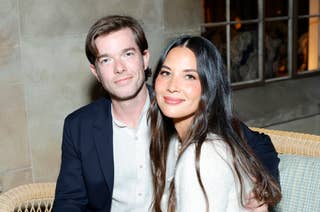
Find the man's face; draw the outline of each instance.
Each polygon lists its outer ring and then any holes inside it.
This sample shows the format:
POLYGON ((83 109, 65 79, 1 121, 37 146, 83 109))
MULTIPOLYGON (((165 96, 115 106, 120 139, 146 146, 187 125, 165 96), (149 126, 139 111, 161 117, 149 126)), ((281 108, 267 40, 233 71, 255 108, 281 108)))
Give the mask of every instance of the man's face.
POLYGON ((127 100, 136 96, 144 85, 145 81, 145 77, 144 70, 148 67, 149 55, 148 49, 142 55, 137 44, 136 44, 133 33, 130 28, 124 28, 124 29, 100 36, 95 39, 95 43, 98 51, 96 66, 90 65, 91 72, 93 73, 99 82, 101 82, 105 90, 110 94, 111 98, 119 100, 127 100))

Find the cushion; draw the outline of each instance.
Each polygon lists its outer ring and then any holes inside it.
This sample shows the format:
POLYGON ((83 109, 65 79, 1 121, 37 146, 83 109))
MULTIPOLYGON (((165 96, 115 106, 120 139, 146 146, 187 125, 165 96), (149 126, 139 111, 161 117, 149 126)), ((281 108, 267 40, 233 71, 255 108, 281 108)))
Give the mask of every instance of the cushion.
POLYGON ((280 177, 280 181, 282 193, 282 199, 280 203, 274 208, 274 211, 289 212, 294 211, 305 212, 316 211, 320 211, 320 157, 313 157, 297 155, 283 154, 279 154, 280 162, 279 167, 280 177))

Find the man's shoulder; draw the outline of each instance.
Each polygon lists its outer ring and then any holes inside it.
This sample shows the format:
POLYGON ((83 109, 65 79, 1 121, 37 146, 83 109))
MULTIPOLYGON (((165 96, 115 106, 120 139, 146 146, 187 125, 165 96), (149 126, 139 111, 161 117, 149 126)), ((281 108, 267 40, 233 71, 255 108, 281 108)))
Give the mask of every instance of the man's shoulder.
POLYGON ((66 120, 70 120, 69 121, 76 119, 82 119, 86 120, 93 119, 97 116, 102 115, 102 114, 107 112, 109 109, 111 105, 111 101, 107 98, 103 97, 97 100, 79 108, 68 115, 67 114, 66 120))
POLYGON ((241 123, 241 128, 244 135, 249 145, 253 148, 258 145, 272 144, 271 141, 270 137, 267 135, 266 134, 251 130, 250 128, 243 123, 241 123))

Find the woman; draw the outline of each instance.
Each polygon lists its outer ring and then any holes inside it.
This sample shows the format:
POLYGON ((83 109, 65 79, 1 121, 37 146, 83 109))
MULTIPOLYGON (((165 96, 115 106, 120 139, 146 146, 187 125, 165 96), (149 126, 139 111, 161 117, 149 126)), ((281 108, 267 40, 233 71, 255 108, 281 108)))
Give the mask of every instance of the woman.
POLYGON ((254 195, 256 199, 269 205, 275 205, 281 198, 280 189, 276 182, 267 174, 243 140, 238 128, 239 122, 233 117, 231 103, 230 87, 220 54, 212 43, 204 38, 195 36, 181 36, 170 43, 161 57, 153 78, 153 85, 155 92, 155 97, 152 101, 149 116, 151 122, 152 134, 150 151, 154 189, 153 211, 179 211, 183 212, 190 211, 245 211, 245 199, 249 194, 254 195))

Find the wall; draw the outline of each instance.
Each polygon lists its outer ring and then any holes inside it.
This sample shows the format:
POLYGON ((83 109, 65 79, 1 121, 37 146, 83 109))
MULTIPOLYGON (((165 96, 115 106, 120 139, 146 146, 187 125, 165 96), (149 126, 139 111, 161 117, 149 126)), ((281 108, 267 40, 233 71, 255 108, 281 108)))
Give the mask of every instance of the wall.
POLYGON ((320 135, 320 123, 319 119, 320 115, 320 76, 282 81, 270 83, 263 86, 237 90, 233 92, 234 107, 239 117, 246 122, 249 126, 262 127, 273 129, 286 130, 320 135))
POLYGON ((201 20, 200 1, 186 0, 176 0, 172 1, 164 0, 89 0, 0 0, 0 103, 0 191, 6 190, 16 185, 33 182, 55 181, 59 170, 61 140, 63 120, 66 115, 79 107, 92 101, 96 96, 97 84, 89 72, 87 60, 84 53, 84 42, 86 34, 89 28, 97 18, 110 14, 122 14, 131 15, 138 19, 144 26, 150 46, 151 56, 151 66, 154 66, 156 60, 168 39, 177 34, 199 32, 199 24, 201 20), (178 7, 181 12, 177 13, 178 7))

